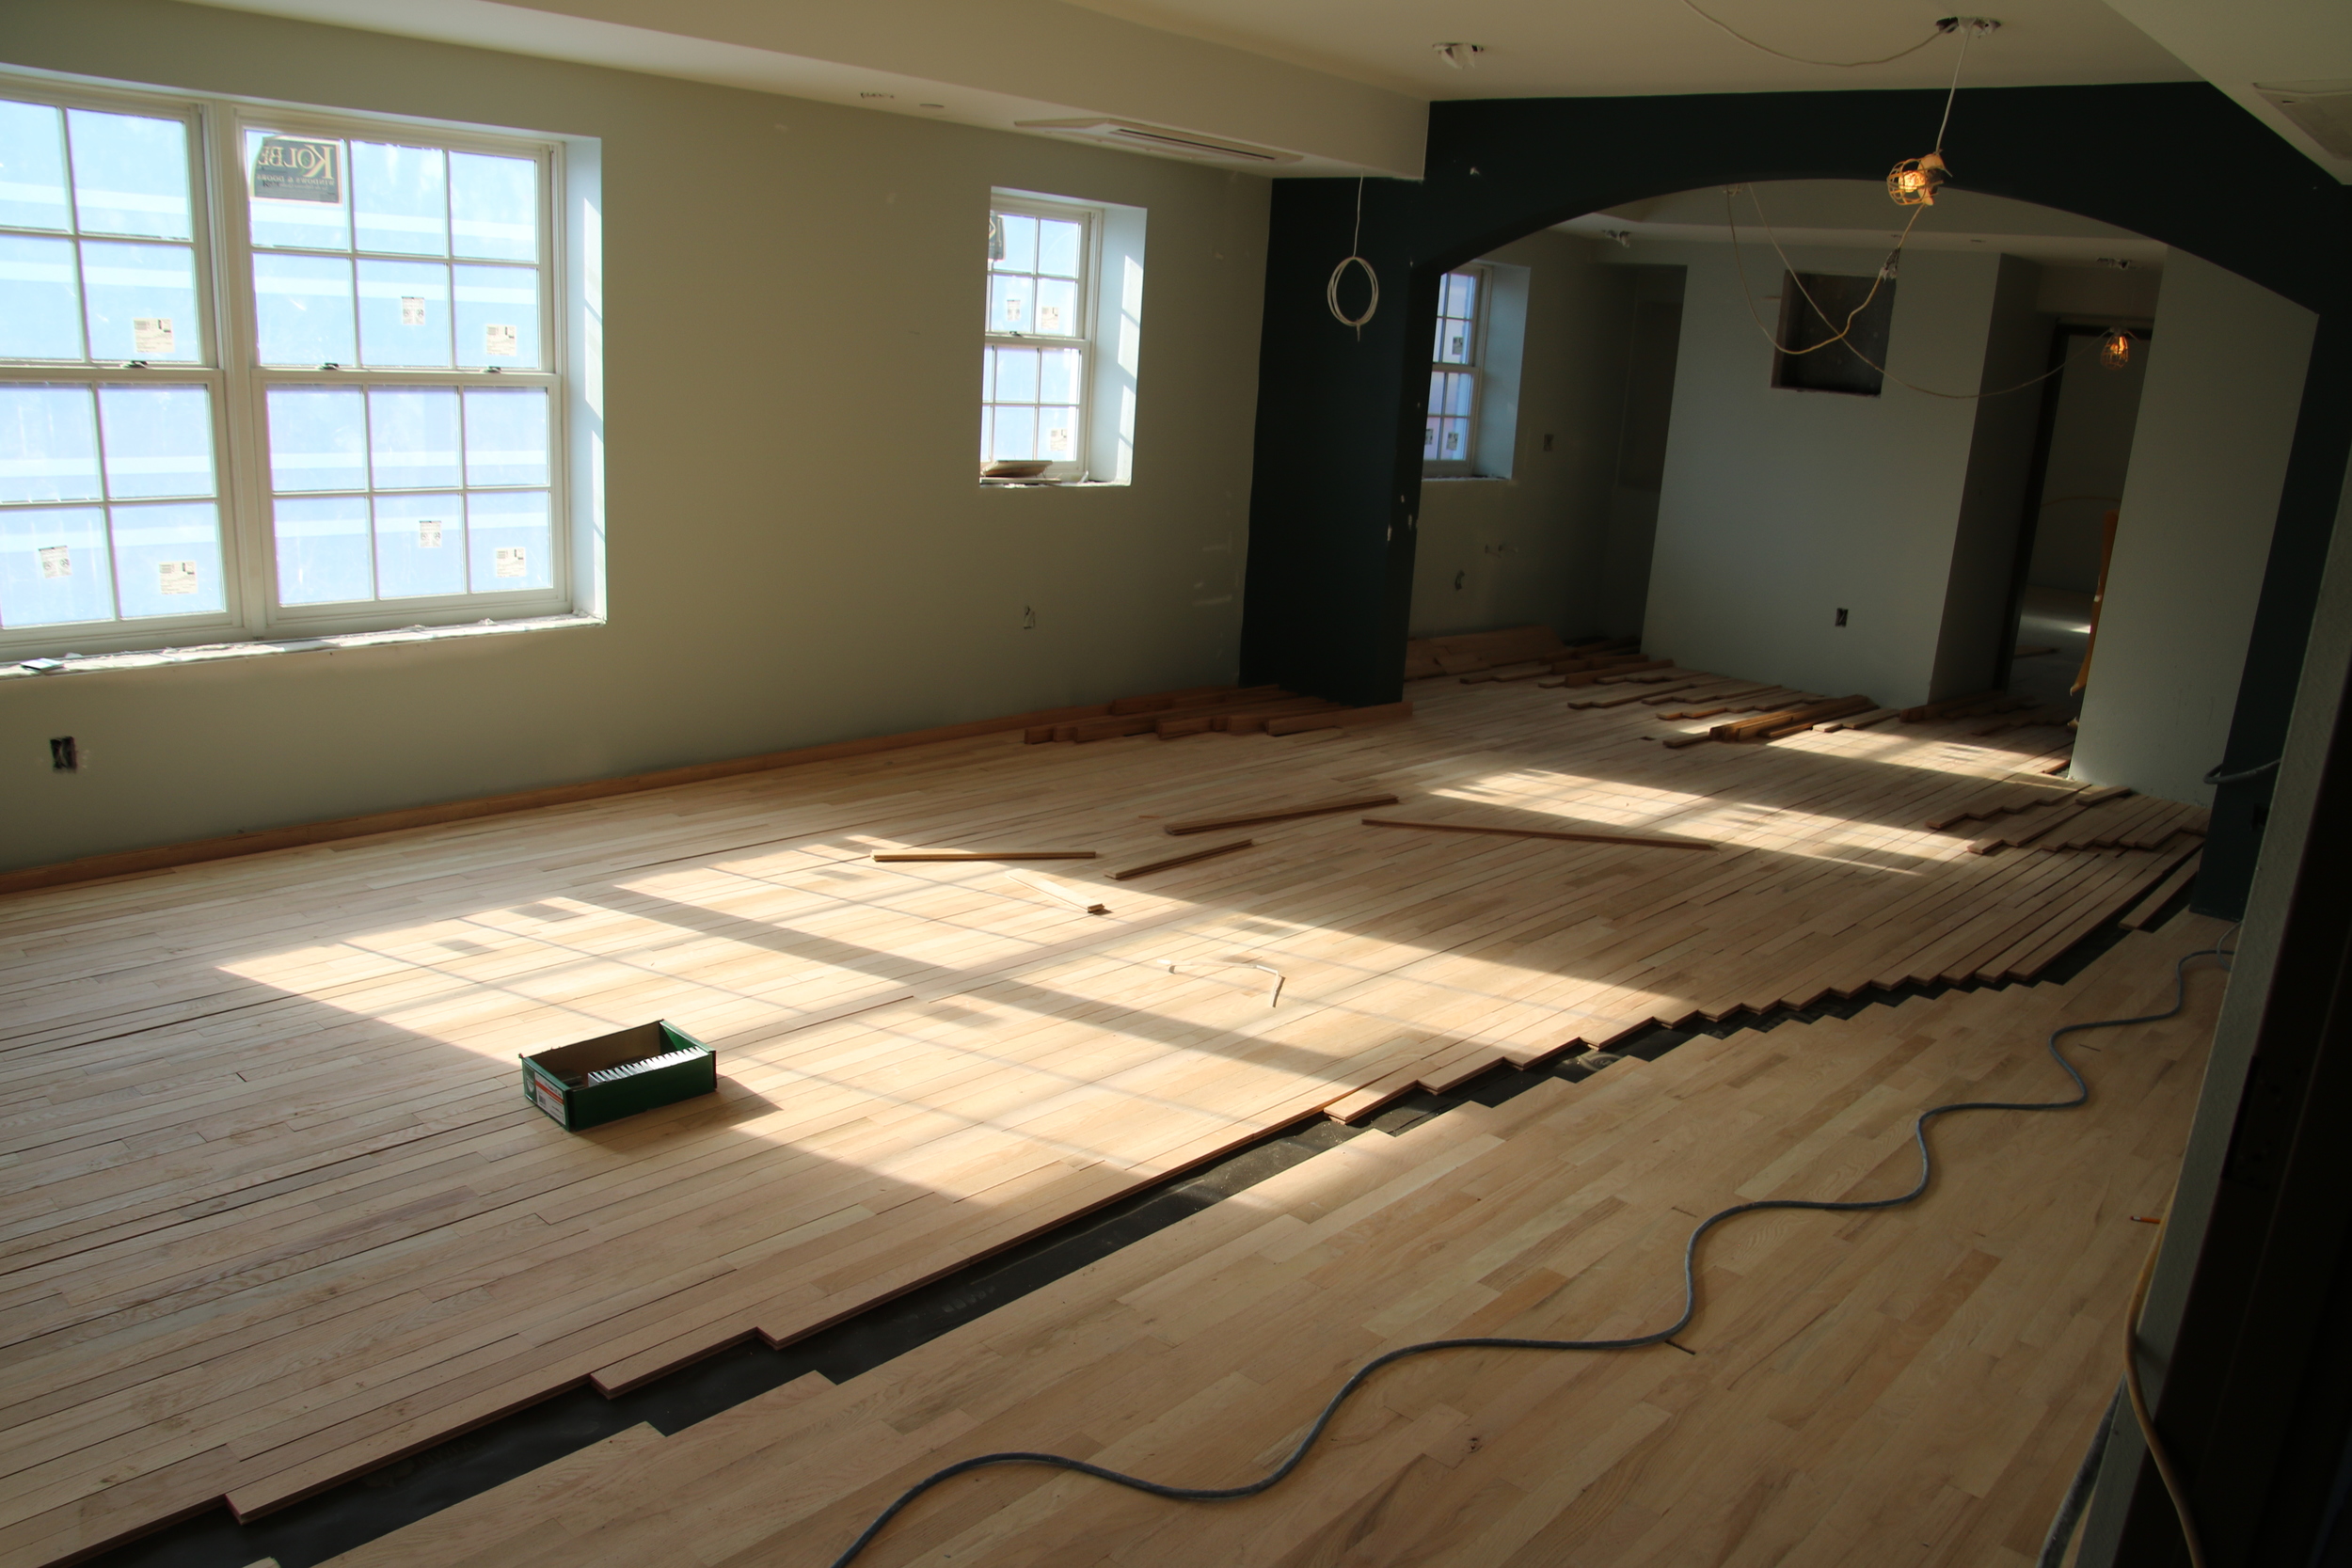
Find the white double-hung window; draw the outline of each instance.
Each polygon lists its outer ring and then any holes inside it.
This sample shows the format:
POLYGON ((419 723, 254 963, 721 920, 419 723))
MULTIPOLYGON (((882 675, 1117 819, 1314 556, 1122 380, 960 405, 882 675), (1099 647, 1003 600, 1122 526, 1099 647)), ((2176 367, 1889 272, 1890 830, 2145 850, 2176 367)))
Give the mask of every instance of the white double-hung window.
POLYGON ((1487 277, 1484 267, 1473 266, 1446 274, 1440 281, 1439 314, 1436 331, 1422 457, 1424 472, 1438 475, 1467 475, 1474 470, 1482 397, 1481 373, 1486 320, 1487 277))
POLYGON ((1142 296, 1144 212, 1133 207, 1079 204, 1020 193, 993 192, 989 214, 979 459, 983 477, 1124 483, 1131 478, 1142 296))
POLYGON ((88 651, 548 614, 569 607, 563 395, 558 368, 556 144, 221 102, 61 88, 0 78, 0 652, 88 651))

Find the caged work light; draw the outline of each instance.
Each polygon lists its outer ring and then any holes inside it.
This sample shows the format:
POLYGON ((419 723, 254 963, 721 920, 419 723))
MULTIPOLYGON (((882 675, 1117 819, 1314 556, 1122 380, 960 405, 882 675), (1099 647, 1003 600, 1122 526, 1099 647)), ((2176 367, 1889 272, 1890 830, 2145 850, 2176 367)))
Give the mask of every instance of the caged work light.
POLYGON ((1936 191, 1949 181, 1949 170, 1939 152, 1931 152, 1921 157, 1903 161, 1896 166, 1887 178, 1888 195, 1898 205, 1911 207, 1933 205, 1936 191))

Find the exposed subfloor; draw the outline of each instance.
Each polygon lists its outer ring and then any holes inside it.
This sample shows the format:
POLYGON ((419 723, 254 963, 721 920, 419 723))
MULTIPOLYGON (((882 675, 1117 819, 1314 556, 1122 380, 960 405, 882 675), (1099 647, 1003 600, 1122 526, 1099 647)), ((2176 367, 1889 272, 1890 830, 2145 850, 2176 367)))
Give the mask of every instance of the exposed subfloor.
POLYGON ((1909 982, 2031 975, 2135 897, 2193 847, 1977 855, 1919 822, 2043 762, 2063 736, 2044 729, 1978 737, 1965 721, 1665 752, 1656 708, 1572 711, 1561 691, 1422 682, 1416 719, 1355 734, 1126 740, 1075 748, 963 742, 10 899, 0 906, 9 1212, 0 1235, 0 1563, 47 1563, 218 1501, 258 1516, 511 1411, 582 1386, 621 1393, 749 1337, 783 1343, 1327 1109, 1364 1115, 1404 1095, 1653 1027, 1909 982), (522 1104, 513 1054, 661 1015, 721 1047, 722 1094, 574 1136, 522 1104), (1403 797, 1392 816, 1666 834, 1717 845, 1708 851, 1379 831, 1343 815, 1249 830, 1257 848, 1128 884, 1105 872, 1192 847, 1157 831, 1169 818, 1375 789, 1403 797), (1090 917, 988 865, 871 863, 870 850, 909 845, 1099 848, 1104 859, 1053 881, 1111 907, 1090 917), (1262 972, 1160 960, 1266 963, 1282 973, 1279 1006, 1262 972))

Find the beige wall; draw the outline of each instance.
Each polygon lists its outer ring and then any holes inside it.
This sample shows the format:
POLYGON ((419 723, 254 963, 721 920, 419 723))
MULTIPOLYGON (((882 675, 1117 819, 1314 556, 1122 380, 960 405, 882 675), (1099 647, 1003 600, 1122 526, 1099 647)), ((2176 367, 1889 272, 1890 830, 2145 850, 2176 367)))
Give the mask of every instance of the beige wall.
POLYGON ((1411 625, 1414 637, 1542 622, 1571 637, 1601 625, 1612 483, 1617 461, 1618 429, 1635 277, 1626 268, 1601 264, 1597 243, 1547 231, 1495 251, 1487 260, 1527 268, 1527 307, 1515 445, 1508 478, 1425 480, 1418 526, 1411 625))
POLYGON ((2072 770, 2075 776, 2185 801, 2209 803, 2213 792, 2201 776, 2222 760, 2281 490, 2315 325, 2313 314, 2230 272, 2176 250, 2167 263, 2137 419, 2115 546, 2072 770))
POLYGON ((132 82, 596 137, 602 141, 610 623, 600 626, 473 641, 0 681, 0 867, 651 768, 1232 677, 1238 632, 1268 188, 1264 180, 1184 164, 742 91, 151 0, 81 0, 0 8, 0 62, 132 82), (1135 484, 1128 488, 982 491, 976 483, 983 205, 993 185, 1130 204, 1150 210, 1135 484), (45 738, 71 733, 91 754, 84 773, 52 773, 45 738))
MULTIPOLYGON (((1956 591, 1976 594, 2001 543, 1989 535, 1999 498, 1969 491, 1979 412, 1974 401, 1920 395, 1890 382, 1879 398, 1773 388, 1772 345, 1752 318, 1729 245, 1635 246, 1633 258, 1688 263, 1675 398, 1648 594, 1645 648, 1690 666, 1828 693, 1866 693, 1887 705, 1912 705, 1939 694, 1938 678, 1964 686, 1970 658, 1939 657, 1967 617, 1948 614, 1956 591), (1837 608, 1851 611, 1846 627, 1835 626, 1837 608)), ((2013 264, 2001 256, 1928 250, 1905 257, 1893 309, 1887 369, 1916 386, 1970 394, 1986 386, 1989 349, 2007 361, 2019 301, 2013 264)), ((1788 247, 1798 269, 1863 275, 1877 266, 1877 253, 1788 247)), ((1748 260, 1748 284, 1767 323, 1778 319, 1781 267, 1748 260)))

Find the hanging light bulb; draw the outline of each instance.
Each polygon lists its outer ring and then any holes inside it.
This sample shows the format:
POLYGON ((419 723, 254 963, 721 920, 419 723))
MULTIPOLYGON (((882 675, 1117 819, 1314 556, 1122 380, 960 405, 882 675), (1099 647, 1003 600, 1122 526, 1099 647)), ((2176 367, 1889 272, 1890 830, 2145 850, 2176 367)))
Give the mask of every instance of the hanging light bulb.
POLYGON ((2132 355, 2132 336, 2127 330, 2116 329, 2106 336, 2102 350, 2102 358, 2105 365, 2111 369, 2125 369, 2130 365, 2132 355))
POLYGON ((1899 206, 1933 205, 1936 191, 1949 180, 1949 171, 1939 152, 1931 152, 1920 158, 1906 160, 1894 166, 1887 179, 1888 195, 1899 206))

